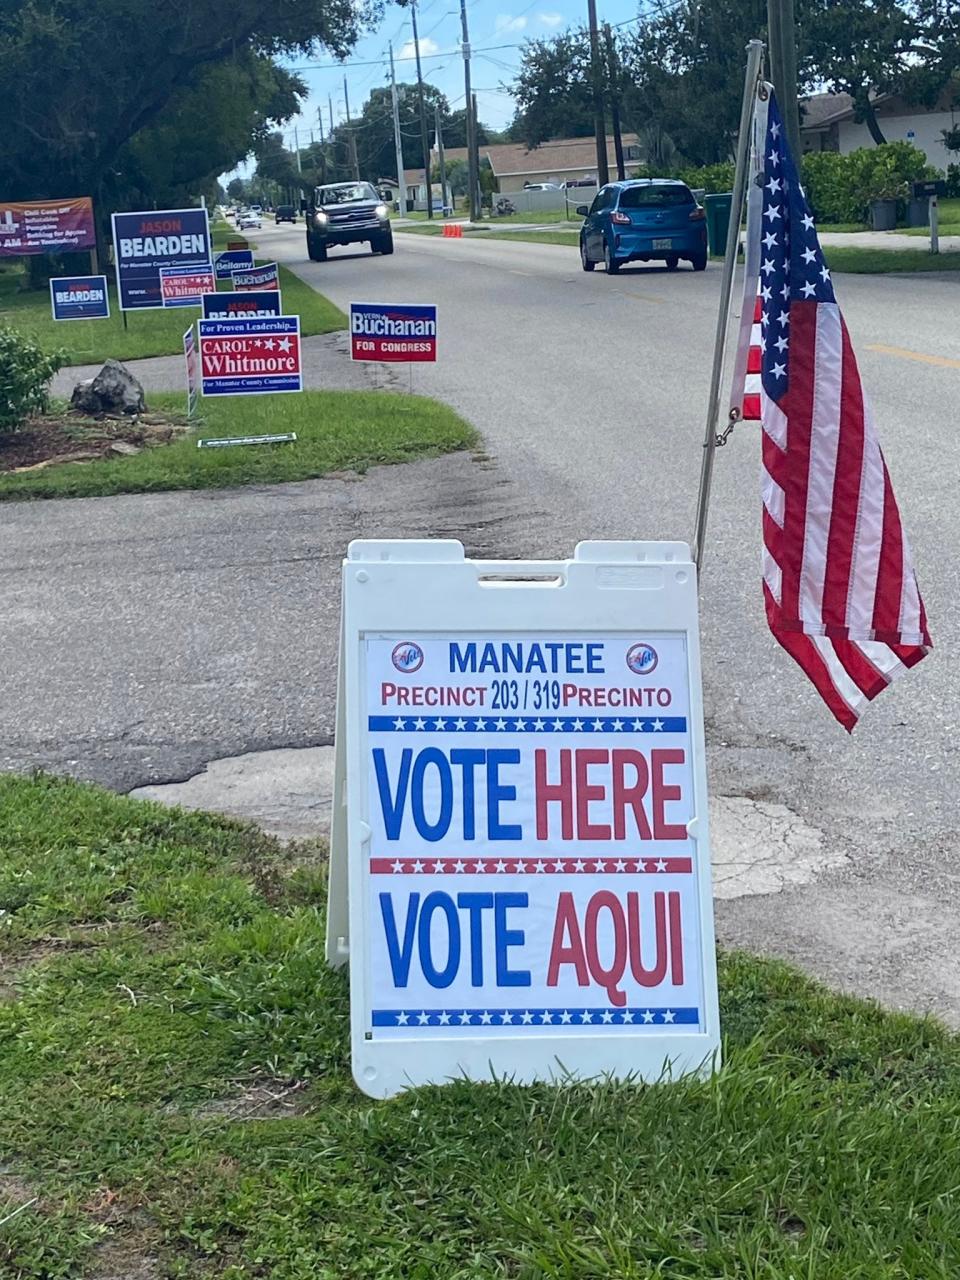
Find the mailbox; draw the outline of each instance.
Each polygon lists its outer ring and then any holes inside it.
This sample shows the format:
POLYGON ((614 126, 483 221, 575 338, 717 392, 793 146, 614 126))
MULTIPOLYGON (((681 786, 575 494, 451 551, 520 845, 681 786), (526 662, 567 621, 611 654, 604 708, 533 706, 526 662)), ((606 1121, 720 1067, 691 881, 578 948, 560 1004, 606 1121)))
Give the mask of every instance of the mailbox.
POLYGON ((945 196, 947 191, 947 183, 943 180, 926 180, 912 183, 913 197, 916 199, 922 199, 934 196, 945 196))

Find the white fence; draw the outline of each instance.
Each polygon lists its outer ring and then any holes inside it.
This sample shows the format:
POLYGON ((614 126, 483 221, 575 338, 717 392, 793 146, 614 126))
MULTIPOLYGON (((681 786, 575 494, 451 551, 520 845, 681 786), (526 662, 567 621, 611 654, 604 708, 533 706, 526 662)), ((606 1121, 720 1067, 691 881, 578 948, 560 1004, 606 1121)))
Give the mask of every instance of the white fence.
POLYGON ((504 191, 498 195, 494 194, 493 199, 494 211, 498 200, 509 200, 517 213, 530 214, 534 221, 537 213, 564 211, 572 219, 576 218, 575 210, 577 205, 591 203, 597 192, 597 186, 585 186, 558 190, 534 190, 504 191))

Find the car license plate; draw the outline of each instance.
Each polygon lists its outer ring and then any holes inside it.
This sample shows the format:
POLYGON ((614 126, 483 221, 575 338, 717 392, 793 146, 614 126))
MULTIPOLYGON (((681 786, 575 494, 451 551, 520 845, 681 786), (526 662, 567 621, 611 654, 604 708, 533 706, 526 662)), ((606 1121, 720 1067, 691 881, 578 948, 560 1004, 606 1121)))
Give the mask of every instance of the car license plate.
POLYGON ((672 239, 666 238, 668 239, 652 239, 652 249, 668 249, 672 248, 672 239))

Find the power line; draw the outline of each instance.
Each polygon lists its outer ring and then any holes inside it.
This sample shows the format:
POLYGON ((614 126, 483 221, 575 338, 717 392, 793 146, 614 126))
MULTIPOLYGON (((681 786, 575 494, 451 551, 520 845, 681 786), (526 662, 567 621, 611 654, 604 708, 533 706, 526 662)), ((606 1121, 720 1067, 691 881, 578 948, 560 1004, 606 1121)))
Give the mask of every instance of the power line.
MULTIPOLYGON (((285 67, 289 71, 320 70, 331 70, 338 71, 344 68, 376 66, 386 66, 386 61, 381 58, 369 60, 336 62, 330 63, 311 63, 285 67)), ((510 43, 474 50, 475 53, 495 52, 501 50, 514 50, 522 48, 523 44, 515 43, 510 43)), ((421 61, 429 59, 446 58, 450 57, 450 50, 433 54, 421 54, 421 61)), ((395 62, 416 62, 415 54, 404 58, 395 58, 395 62)))

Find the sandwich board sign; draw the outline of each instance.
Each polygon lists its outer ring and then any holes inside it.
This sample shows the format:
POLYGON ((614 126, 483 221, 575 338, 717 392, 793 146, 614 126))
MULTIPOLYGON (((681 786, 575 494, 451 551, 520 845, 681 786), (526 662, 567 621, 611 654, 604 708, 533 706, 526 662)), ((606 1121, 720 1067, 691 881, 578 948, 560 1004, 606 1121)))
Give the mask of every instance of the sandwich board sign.
POLYGON ((507 1076, 520 1082, 613 1076, 653 1080, 714 1069, 719 1047, 695 569, 681 543, 584 543, 564 562, 470 562, 458 541, 371 541, 353 541, 344 562, 327 962, 350 965, 352 1065, 357 1085, 380 1098, 420 1084, 507 1076))

